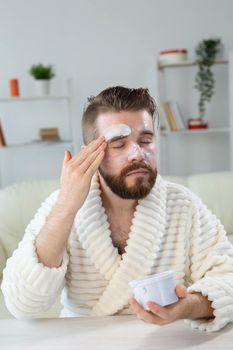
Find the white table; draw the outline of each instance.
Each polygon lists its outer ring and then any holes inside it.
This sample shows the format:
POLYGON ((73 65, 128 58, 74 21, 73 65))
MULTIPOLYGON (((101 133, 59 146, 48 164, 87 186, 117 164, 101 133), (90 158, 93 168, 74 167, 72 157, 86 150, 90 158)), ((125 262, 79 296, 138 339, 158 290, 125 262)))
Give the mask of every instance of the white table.
POLYGON ((46 350, 50 349, 59 350, 95 350, 132 350, 179 349, 206 350, 233 349, 233 326, 229 325, 219 332, 215 333, 205 333, 192 329, 181 321, 162 327, 144 323, 133 316, 116 316, 112 317, 90 318, 70 318, 48 319, 38 319, 27 321, 21 321, 14 319, 0 319, 0 350, 46 350))

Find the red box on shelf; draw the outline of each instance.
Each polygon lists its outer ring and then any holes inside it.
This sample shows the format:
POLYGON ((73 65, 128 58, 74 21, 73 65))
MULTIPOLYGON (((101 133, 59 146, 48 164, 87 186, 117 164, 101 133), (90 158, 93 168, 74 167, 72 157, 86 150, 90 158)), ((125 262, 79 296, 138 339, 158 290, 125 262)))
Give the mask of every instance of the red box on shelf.
POLYGON ((193 119, 188 119, 188 128, 191 129, 207 129, 208 127, 208 123, 203 121, 201 118, 191 118, 193 119))

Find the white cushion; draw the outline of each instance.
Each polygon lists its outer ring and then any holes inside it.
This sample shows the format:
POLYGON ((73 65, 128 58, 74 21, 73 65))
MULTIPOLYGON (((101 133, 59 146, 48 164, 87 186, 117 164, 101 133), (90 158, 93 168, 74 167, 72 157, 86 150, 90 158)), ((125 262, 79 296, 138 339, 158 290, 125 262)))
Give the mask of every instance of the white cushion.
POLYGON ((0 243, 0 280, 1 282, 2 275, 2 271, 5 266, 6 262, 6 257, 5 250, 1 242, 0 243))
POLYGON ((41 203, 48 195, 59 187, 59 180, 51 180, 49 181, 38 181, 16 184, 0 190, 0 241, 4 247, 7 257, 11 256, 23 236, 26 227, 40 206, 41 203))
POLYGON ((187 177, 169 176, 163 176, 163 179, 168 181, 171 182, 177 183, 182 185, 188 187, 188 179, 187 177))
POLYGON ((188 176, 188 186, 193 192, 199 196, 206 205, 220 220, 229 234, 233 234, 233 172, 221 172, 217 173, 211 173, 198 175, 188 176))

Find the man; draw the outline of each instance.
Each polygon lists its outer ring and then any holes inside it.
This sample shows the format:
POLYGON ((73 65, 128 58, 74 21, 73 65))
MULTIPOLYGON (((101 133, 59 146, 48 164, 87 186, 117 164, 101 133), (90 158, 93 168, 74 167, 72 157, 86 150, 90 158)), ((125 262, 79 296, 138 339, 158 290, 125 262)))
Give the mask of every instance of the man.
POLYGON ((154 127, 154 117, 156 113, 156 106, 147 89, 130 89, 122 87, 112 87, 91 98, 83 114, 82 126, 85 145, 77 155, 73 156, 66 150, 61 175, 60 189, 49 196, 28 226, 22 241, 7 263, 3 276, 2 289, 8 309, 16 318, 31 318, 50 307, 62 290, 61 301, 64 307, 61 313, 62 317, 79 316, 95 316, 136 313, 138 318, 146 322, 161 325, 185 318, 193 327, 209 331, 218 330, 233 320, 233 248, 226 238, 223 226, 192 192, 182 186, 165 181, 157 174, 156 161, 156 131, 154 127), (178 302, 164 308, 152 302, 148 303, 149 311, 144 310, 136 301, 127 283, 132 280, 145 277, 166 270, 174 270, 178 302))

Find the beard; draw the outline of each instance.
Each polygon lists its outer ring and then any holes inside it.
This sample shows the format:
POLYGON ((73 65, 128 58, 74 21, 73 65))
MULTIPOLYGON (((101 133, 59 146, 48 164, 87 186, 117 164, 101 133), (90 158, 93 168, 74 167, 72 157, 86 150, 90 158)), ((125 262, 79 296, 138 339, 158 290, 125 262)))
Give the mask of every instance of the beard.
POLYGON ((114 193, 121 198, 126 199, 132 199, 137 200, 145 198, 150 192, 154 185, 156 181, 157 175, 157 169, 153 169, 152 167, 148 165, 143 162, 138 162, 127 166, 122 169, 119 175, 110 175, 106 173, 99 166, 99 172, 106 184, 111 190, 114 193), (128 173, 135 170, 139 169, 139 168, 148 170, 148 174, 145 176, 136 178, 134 185, 128 186, 126 182, 126 178, 128 173))

